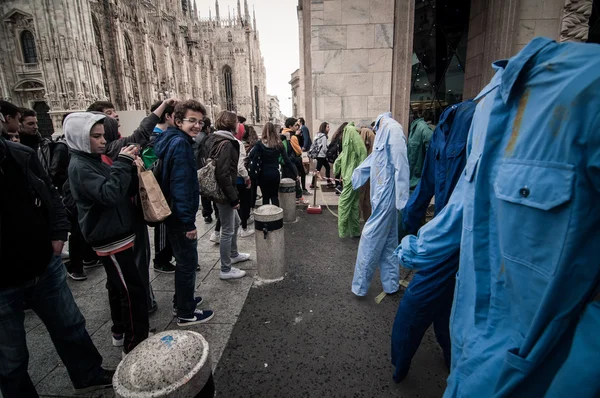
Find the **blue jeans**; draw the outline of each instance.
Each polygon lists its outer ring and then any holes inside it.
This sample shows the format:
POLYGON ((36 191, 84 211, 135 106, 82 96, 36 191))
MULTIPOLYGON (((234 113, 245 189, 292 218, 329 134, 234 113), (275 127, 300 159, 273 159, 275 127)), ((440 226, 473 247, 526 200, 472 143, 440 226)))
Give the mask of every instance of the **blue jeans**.
MULTIPOLYGON (((4 398, 15 397, 36 397, 37 394, 28 373, 29 354, 27 349, 24 322, 24 303, 27 302, 44 323, 49 333, 57 352, 65 366, 75 388, 84 388, 103 375, 102 358, 92 341, 85 327, 85 320, 76 304, 71 292, 66 282, 66 272, 60 256, 53 256, 45 272, 39 277, 20 286, 0 289, 0 389, 4 398)), ((25 266, 25 264, 15 264, 12 266, 25 266)))
POLYGON ((224 272, 230 272, 231 268, 231 257, 238 257, 237 239, 237 235, 240 224, 240 219, 237 211, 229 204, 224 204, 216 203, 219 210, 219 218, 221 222, 220 247, 221 271, 224 272))
POLYGON ((177 316, 183 318, 192 318, 197 305, 194 300, 195 294, 196 270, 198 263, 197 240, 191 240, 187 238, 182 230, 174 229, 167 225, 167 233, 168 239, 171 244, 176 261, 175 278, 175 293, 173 302, 177 309, 177 316))

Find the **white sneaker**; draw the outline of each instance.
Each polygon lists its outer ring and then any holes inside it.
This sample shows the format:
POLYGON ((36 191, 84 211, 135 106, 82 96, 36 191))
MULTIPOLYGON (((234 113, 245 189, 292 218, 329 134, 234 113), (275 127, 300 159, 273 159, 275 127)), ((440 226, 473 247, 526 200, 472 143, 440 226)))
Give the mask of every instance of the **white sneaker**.
POLYGON ((65 250, 61 253, 61 256, 62 260, 68 260, 70 257, 69 251, 65 250))
POLYGON ((246 261, 250 259, 250 254, 244 253, 238 253, 238 256, 236 257, 231 257, 231 264, 234 264, 246 261))
POLYGON ((243 238, 248 237, 254 235, 255 231, 254 228, 247 228, 245 229, 240 229, 238 233, 239 237, 243 238))
POLYGON ((220 279, 223 280, 234 279, 238 279, 244 277, 246 274, 246 272, 235 267, 231 267, 231 269, 229 272, 225 272, 221 271, 220 274, 220 279))
POLYGON ((218 244, 220 244, 220 232, 214 231, 213 231, 209 239, 212 242, 218 244))
POLYGON ((254 216, 252 215, 251 214, 247 221, 248 224, 253 224, 255 220, 254 221, 254 216))

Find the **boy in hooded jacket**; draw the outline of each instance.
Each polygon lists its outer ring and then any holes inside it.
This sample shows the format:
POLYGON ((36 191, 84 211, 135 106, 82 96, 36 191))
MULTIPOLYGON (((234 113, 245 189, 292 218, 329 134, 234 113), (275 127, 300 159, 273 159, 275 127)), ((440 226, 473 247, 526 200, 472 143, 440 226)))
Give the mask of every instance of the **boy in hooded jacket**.
POLYGON ((145 290, 136 265, 133 248, 135 237, 135 211, 131 198, 138 188, 136 173, 136 165, 138 148, 132 145, 123 148, 111 167, 103 162, 101 157, 105 150, 104 123, 105 115, 83 112, 77 112, 66 117, 63 127, 67 143, 71 151, 71 159, 69 167, 69 179, 78 183, 71 185, 72 194, 77 206, 79 223, 83 236, 101 258, 107 274, 112 321, 113 345, 118 346, 123 345, 123 353, 127 354, 148 336, 149 323, 145 290))

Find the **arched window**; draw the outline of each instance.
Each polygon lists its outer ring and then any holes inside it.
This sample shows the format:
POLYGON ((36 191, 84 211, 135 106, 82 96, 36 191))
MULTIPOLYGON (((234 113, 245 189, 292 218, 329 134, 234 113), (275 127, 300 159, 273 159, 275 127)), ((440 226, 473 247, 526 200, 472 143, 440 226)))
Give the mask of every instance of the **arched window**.
POLYGON ((21 34, 21 43, 24 63, 38 63, 35 41, 33 34, 28 30, 24 30, 21 34))
POLYGON ((135 64, 133 54, 133 49, 131 41, 128 35, 126 33, 124 36, 125 47, 126 59, 128 64, 133 68, 135 68, 135 64))
POLYGON ((234 111, 233 93, 232 72, 231 68, 228 66, 223 67, 223 78, 225 89, 226 105, 226 109, 230 111, 234 111))
POLYGON ((233 40, 232 34, 229 30, 227 37, 228 35, 228 42, 232 42, 233 40))
POLYGON ((96 18, 92 17, 93 28, 95 39, 96 46, 98 50, 104 89, 106 95, 110 98, 110 92, 105 60, 102 43, 102 39, 100 27, 98 22, 96 18))
POLYGON ((259 91, 258 86, 254 86, 255 104, 255 108, 256 122, 260 122, 260 114, 259 95, 259 91))

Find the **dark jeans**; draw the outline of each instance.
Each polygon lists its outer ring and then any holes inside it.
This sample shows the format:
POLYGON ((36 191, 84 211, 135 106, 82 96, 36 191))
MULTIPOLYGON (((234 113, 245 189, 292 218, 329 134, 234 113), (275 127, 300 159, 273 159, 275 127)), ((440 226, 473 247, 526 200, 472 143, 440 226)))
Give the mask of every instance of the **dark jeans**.
POLYGON ((263 205, 272 204, 279 207, 279 196, 280 175, 278 170, 269 170, 265 169, 258 180, 258 184, 261 190, 262 195, 262 199, 263 205))
POLYGON ((306 190, 306 172, 304 168, 304 166, 301 159, 297 165, 298 173, 299 177, 300 175, 301 190, 304 191, 306 190))
POLYGON ((133 249, 129 249, 106 257, 101 257, 107 276, 107 286, 111 316, 113 323, 112 332, 118 334, 124 334, 124 350, 126 354, 148 337, 149 324, 148 317, 148 308, 146 294, 140 274, 136 266, 133 249))
POLYGON ((71 227, 71 233, 69 237, 69 252, 70 258, 67 264, 67 271, 70 273, 77 272, 79 273, 83 272, 83 261, 90 262, 97 259, 97 255, 89 244, 85 240, 82 234, 77 218, 77 214, 68 216, 71 227))
POLYGON ((38 397, 28 373, 28 364, 29 356, 26 343, 26 335, 24 325, 24 302, 26 301, 45 324, 56 350, 67 370, 75 388, 87 387, 93 381, 103 375, 102 358, 85 328, 85 321, 66 282, 66 273, 60 256, 53 256, 45 272, 41 276, 18 287, 0 288, 0 389, 4 398, 21 397, 38 397))
POLYGON ((321 168, 324 167, 325 167, 326 178, 330 179, 330 165, 326 158, 317 158, 317 162, 316 171, 319 172, 320 172, 321 168))
POLYGON ((251 203, 252 197, 252 193, 251 189, 246 188, 246 184, 237 184, 238 195, 240 202, 240 208, 238 211, 241 221, 241 225, 243 229, 247 229, 247 222, 250 215, 251 203))
POLYGON ((217 212, 217 208, 215 203, 213 203, 210 199, 203 197, 201 197, 202 211, 202 216, 205 217, 211 216, 213 212, 213 206, 214 208, 215 213, 217 212))
POLYGON ((168 239, 167 234, 167 228, 164 223, 160 223, 159 225, 154 228, 154 237, 155 253, 154 264, 163 264, 170 263, 173 257, 173 252, 172 247, 168 239))
POLYGON ((196 269, 198 265, 197 239, 191 240, 186 237, 184 232, 180 230, 169 227, 167 228, 168 238, 171 242, 176 261, 175 280, 175 293, 173 301, 178 310, 177 316, 183 318, 192 318, 196 307, 194 299, 195 295, 196 269))

